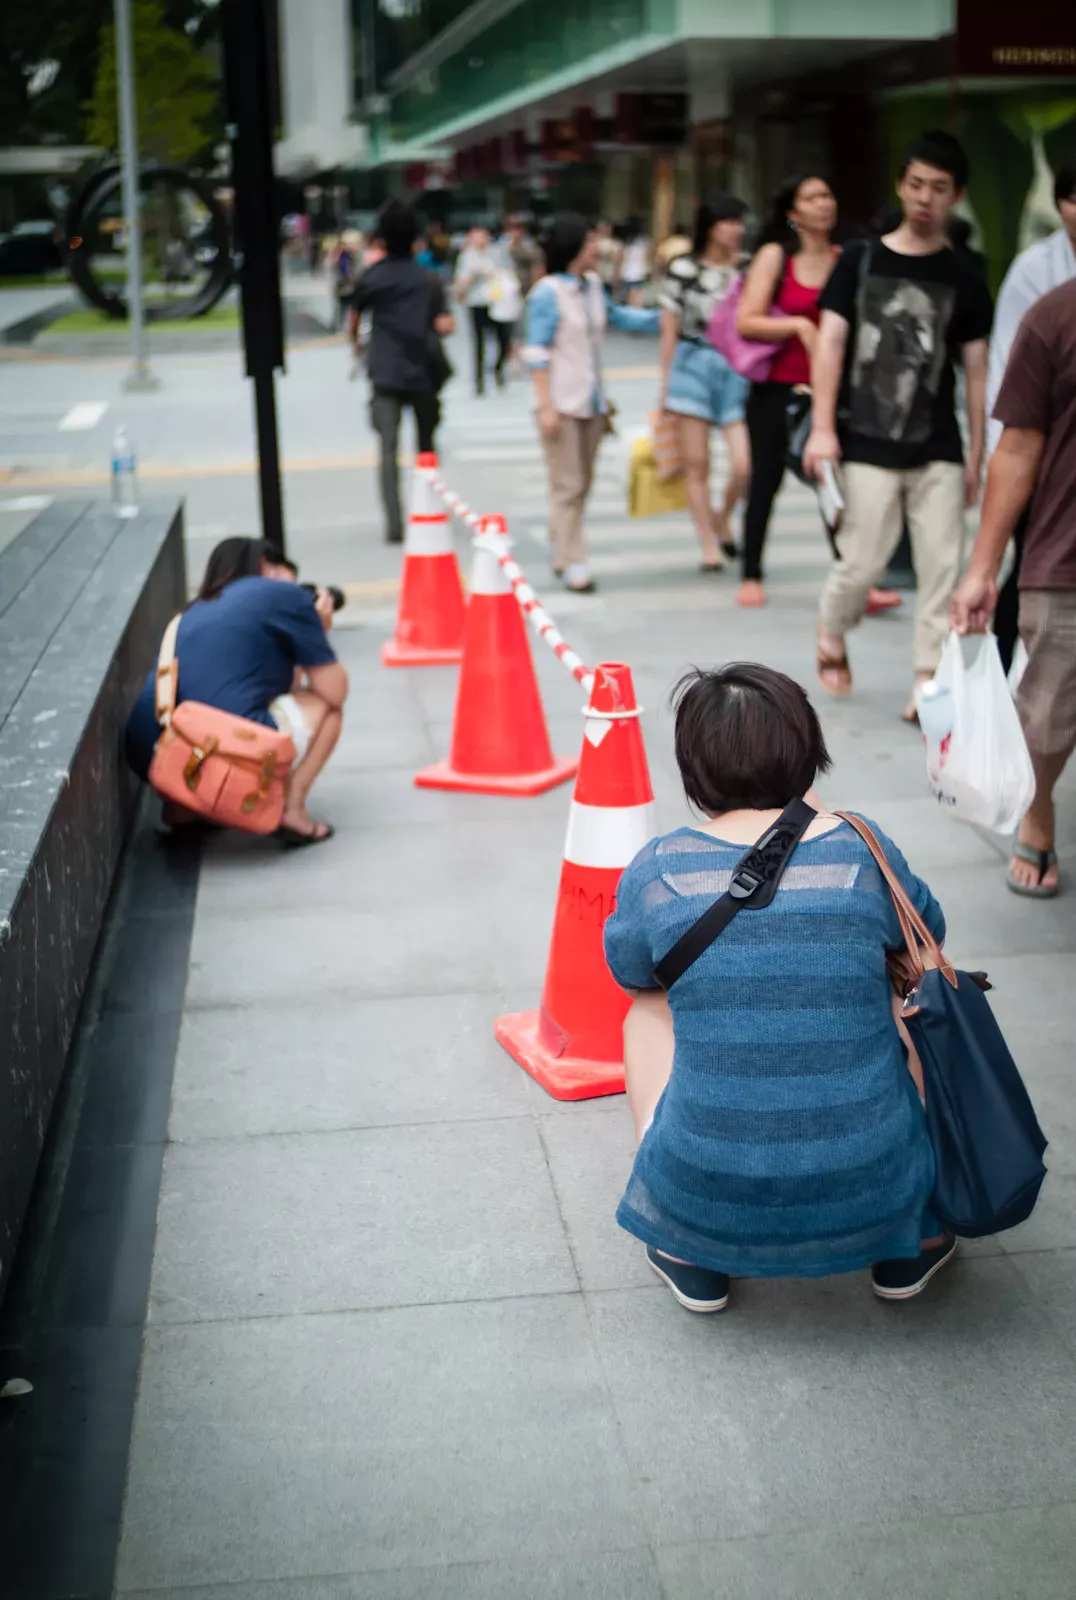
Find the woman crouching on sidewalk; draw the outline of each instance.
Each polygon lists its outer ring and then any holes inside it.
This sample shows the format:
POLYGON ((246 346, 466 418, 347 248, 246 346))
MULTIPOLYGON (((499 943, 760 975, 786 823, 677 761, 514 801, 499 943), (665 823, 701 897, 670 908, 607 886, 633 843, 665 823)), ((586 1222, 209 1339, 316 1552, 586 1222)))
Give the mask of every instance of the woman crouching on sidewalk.
MULTIPOLYGON (((617 1220, 646 1244, 649 1263, 688 1311, 724 1310, 732 1277, 814 1277, 871 1267, 874 1292, 885 1299, 910 1299, 956 1251, 929 1211, 935 1160, 895 1017, 885 953, 903 943, 895 912, 870 851, 850 825, 825 811, 811 786, 831 766, 819 721, 802 688, 782 674, 756 664, 686 676, 677 689, 676 755, 687 798, 705 820, 651 841, 625 871, 605 936, 607 961, 618 983, 637 994, 625 1026, 626 1087, 640 1145, 617 1220), (796 796, 819 810, 798 844, 770 905, 743 910, 665 992, 656 987, 655 966, 726 889, 740 861, 796 796)), ((897 848, 878 832, 889 861, 937 940, 944 936, 944 916, 926 885, 911 872, 897 848)))

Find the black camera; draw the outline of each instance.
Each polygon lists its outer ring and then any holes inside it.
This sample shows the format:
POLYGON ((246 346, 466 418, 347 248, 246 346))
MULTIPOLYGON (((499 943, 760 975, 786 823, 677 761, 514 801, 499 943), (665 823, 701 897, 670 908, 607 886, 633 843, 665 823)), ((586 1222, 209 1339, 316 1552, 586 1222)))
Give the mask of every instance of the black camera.
POLYGON ((303 582, 300 586, 305 590, 316 600, 320 588, 324 589, 332 598, 334 613, 340 610, 346 605, 346 598, 343 591, 338 587, 330 585, 318 585, 303 582))

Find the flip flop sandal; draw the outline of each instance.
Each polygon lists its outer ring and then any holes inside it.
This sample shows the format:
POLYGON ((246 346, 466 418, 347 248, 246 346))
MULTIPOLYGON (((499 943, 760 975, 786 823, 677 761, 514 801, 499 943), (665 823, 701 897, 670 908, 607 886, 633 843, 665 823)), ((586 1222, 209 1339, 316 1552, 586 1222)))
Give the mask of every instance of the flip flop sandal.
POLYGON ((293 849, 308 847, 326 842, 334 836, 335 829, 330 824, 317 824, 311 833, 305 833, 282 824, 276 831, 276 835, 285 847, 293 849), (323 832, 318 829, 324 828, 323 832))
POLYGON ((741 550, 739 544, 734 540, 729 540, 728 542, 720 541, 721 548, 725 555, 730 560, 738 560, 741 555, 741 550))
POLYGON ((726 563, 722 561, 717 563, 700 563, 699 568, 700 573, 705 574, 718 574, 726 571, 726 563))
POLYGON ((828 656, 819 651, 817 658, 817 673, 820 684, 827 693, 836 698, 844 697, 851 693, 853 684, 851 671, 846 653, 838 657, 828 656), (825 682, 823 673, 838 673, 842 675, 842 687, 835 689, 825 682))
POLYGON ((1011 892, 1020 896, 1036 899, 1046 899, 1056 897, 1059 892, 1059 884, 1044 885, 1043 880, 1049 868, 1057 865, 1057 853, 1053 850, 1039 850, 1018 840, 1014 845, 1012 853, 1015 858, 1038 868, 1038 882, 1031 885, 1020 882, 1013 877, 1011 871, 1006 875, 1006 883, 1011 892))

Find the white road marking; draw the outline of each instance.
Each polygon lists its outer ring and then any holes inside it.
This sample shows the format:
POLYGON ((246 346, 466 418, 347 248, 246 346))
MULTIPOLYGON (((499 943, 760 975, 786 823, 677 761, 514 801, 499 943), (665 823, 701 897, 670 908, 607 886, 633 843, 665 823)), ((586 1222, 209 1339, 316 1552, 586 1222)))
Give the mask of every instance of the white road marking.
POLYGON ((6 511, 15 512, 44 510, 52 504, 54 497, 50 495, 28 495, 0 501, 0 512, 6 511))
POLYGON ((84 401, 73 405, 60 420, 58 425, 59 431, 86 431, 96 427, 108 409, 108 402, 84 401))

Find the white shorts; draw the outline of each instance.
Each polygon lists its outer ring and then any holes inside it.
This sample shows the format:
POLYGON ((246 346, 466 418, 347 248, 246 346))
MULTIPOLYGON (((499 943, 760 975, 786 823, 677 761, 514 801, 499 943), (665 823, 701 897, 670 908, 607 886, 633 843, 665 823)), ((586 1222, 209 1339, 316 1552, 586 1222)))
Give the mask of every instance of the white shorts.
POLYGON ((292 693, 288 693, 274 698, 269 707, 269 713, 279 730, 291 735, 296 753, 296 767, 304 759, 310 743, 311 731, 299 702, 292 693))

